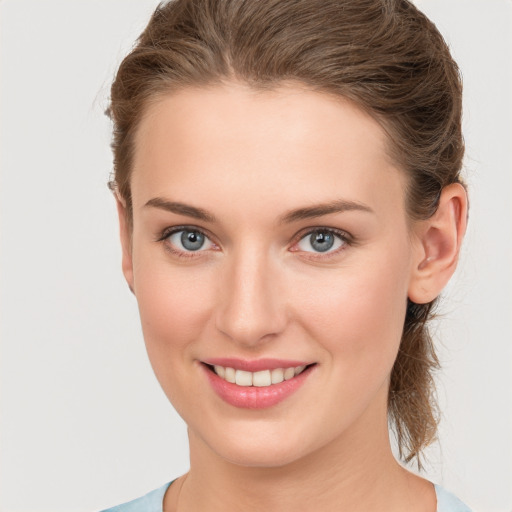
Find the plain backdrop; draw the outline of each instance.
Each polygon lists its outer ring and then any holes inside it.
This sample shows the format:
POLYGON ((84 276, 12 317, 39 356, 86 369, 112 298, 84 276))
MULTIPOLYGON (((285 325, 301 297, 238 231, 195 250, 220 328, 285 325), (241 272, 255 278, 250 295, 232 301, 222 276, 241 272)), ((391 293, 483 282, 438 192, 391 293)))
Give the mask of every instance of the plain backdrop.
MULTIPOLYGON (((143 28, 157 2, 151 0, 1 0, 0 5, 1 139, 0 224, 1 244, 1 431, 0 511, 5 512, 90 512, 136 497, 187 471, 188 464, 186 429, 160 390, 147 360, 139 326, 136 302, 122 279, 114 203, 106 186, 111 168, 110 125, 103 113, 108 101, 109 86, 117 65, 143 28)), ((443 413, 439 443, 430 449, 426 476, 446 486, 481 512, 512 512, 512 186, 511 181, 512 109, 512 2, 508 0, 424 0, 417 3, 433 19, 449 43, 464 75, 465 95, 466 176, 471 198, 470 226, 458 272, 446 292, 435 331, 443 368, 437 380, 443 413)))

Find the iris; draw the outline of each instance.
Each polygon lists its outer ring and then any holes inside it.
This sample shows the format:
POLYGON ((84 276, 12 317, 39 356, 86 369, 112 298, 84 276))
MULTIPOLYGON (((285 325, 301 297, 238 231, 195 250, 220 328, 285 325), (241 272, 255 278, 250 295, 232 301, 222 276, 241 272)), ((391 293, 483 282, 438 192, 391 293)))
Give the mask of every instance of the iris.
POLYGON ((196 251, 202 248, 205 241, 205 237, 200 231, 195 231, 183 230, 180 238, 182 246, 187 250, 192 251, 196 251))
POLYGON ((334 234, 329 232, 323 231, 316 231, 310 235, 310 243, 313 249, 319 252, 325 252, 332 248, 334 244, 335 240, 334 234))

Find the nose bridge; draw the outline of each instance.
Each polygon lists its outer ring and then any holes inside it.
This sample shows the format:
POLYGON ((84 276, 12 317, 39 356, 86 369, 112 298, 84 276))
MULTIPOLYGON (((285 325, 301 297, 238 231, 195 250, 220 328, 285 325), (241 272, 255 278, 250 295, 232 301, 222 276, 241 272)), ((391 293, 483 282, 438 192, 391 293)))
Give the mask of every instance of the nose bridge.
POLYGON ((251 244, 241 248, 229 257, 221 281, 219 293, 221 298, 217 313, 217 328, 234 341, 246 345, 257 345, 282 331, 286 321, 283 303, 284 297, 280 296, 278 284, 276 265, 265 251, 251 244))

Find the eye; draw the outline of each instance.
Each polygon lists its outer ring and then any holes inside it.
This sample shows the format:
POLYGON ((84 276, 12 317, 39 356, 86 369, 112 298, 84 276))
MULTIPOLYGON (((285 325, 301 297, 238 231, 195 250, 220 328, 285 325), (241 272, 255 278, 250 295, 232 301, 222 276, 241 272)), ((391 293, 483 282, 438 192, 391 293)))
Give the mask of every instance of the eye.
POLYGON ((335 252, 345 246, 347 243, 346 237, 341 234, 329 229, 316 229, 306 234, 306 236, 302 237, 296 245, 297 249, 296 250, 307 252, 322 253, 335 252))
POLYGON ((213 242, 202 232, 196 229, 180 228, 164 235, 163 239, 168 243, 172 250, 179 252, 194 252, 203 251, 214 247, 213 242))

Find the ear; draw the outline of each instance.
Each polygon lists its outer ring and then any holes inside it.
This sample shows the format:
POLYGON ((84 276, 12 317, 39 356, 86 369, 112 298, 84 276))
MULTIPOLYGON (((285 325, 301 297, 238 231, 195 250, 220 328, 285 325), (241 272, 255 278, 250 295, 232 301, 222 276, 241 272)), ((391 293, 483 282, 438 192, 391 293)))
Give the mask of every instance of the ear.
POLYGON ((415 249, 411 280, 409 285, 408 296, 411 301, 418 304, 424 304, 432 301, 439 295, 455 271, 461 246, 467 223, 467 196, 465 188, 460 184, 447 185, 442 191, 437 211, 430 219, 418 222, 414 228, 417 244, 415 249))
POLYGON ((116 195, 116 200, 120 231, 120 237, 122 249, 122 270, 129 287, 133 294, 134 291, 133 274, 132 243, 132 234, 131 227, 128 222, 126 205, 125 200, 116 195))

